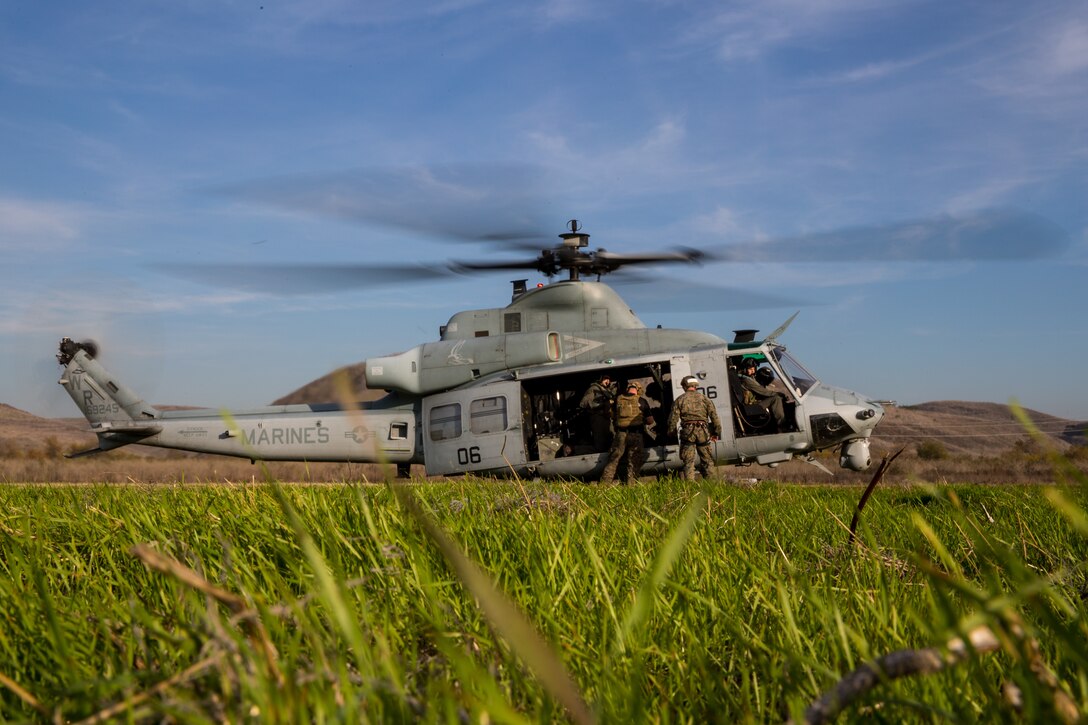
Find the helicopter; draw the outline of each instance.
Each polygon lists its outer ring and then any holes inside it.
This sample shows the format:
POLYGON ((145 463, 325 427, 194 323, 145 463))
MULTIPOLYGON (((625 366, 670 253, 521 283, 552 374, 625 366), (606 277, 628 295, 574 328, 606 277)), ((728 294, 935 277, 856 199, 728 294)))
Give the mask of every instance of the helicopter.
POLYGON ((371 402, 279 405, 225 413, 212 409, 158 411, 98 362, 96 344, 62 338, 56 358, 63 369, 60 381, 98 437, 98 447, 71 455, 79 457, 135 444, 269 461, 392 463, 403 477, 414 463, 425 467, 426 474, 595 479, 608 459, 608 444, 594 443, 580 400, 586 389, 605 374, 614 381, 639 382, 658 422, 650 432, 641 474, 663 476, 682 468, 676 431, 663 430, 672 402, 684 392, 680 382, 694 376, 700 392, 713 402, 723 423, 721 436, 712 443, 715 464, 775 466, 798 458, 831 473, 815 456, 818 452, 837 448, 839 466, 861 472, 872 464, 868 445, 888 403, 820 382, 779 341, 797 314, 762 339, 754 329, 737 330, 731 342, 708 332, 646 326, 617 291, 600 279, 627 266, 676 263, 697 264, 707 259, 703 251, 685 248, 666 253, 626 254, 588 249, 589 237, 573 219, 557 245, 543 249, 535 257, 511 261, 451 263, 449 271, 460 274, 504 269, 537 270, 551 281, 531 288, 525 279, 513 280, 512 298, 506 306, 457 312, 439 329, 439 338, 397 354, 364 360, 366 387, 387 393, 371 402), (755 361, 761 383, 780 392, 786 417, 781 423, 760 406, 744 401, 739 378, 742 362, 755 361))

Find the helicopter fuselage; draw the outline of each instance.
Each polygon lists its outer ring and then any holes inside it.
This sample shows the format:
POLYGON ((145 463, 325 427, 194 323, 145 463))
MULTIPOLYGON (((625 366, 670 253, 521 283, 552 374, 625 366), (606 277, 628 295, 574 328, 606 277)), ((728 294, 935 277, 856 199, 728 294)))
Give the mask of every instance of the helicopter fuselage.
POLYGON ((798 457, 808 459, 818 450, 840 447, 840 465, 856 471, 869 467, 868 439, 885 412, 879 404, 858 394, 819 383, 775 339, 780 331, 766 339, 729 342, 705 332, 646 327, 610 286, 574 279, 519 293, 507 307, 459 312, 441 330, 440 339, 395 355, 365 361, 367 387, 389 391, 377 401, 275 406, 229 412, 210 409, 159 411, 117 382, 85 348, 66 339, 57 358, 65 368, 60 381, 88 419, 100 442, 94 453, 132 443, 262 460, 377 462, 424 465, 428 475, 476 474, 592 478, 600 473, 609 452, 589 437, 589 413, 578 405, 585 390, 606 372, 615 381, 639 380, 643 385, 654 421, 647 428, 645 474, 662 474, 681 467, 676 431, 664 430, 682 378, 693 374, 718 411, 724 427, 712 450, 717 465, 776 464, 798 457), (781 423, 742 391, 738 369, 741 359, 755 360, 766 372, 765 381, 781 395, 787 417, 781 423))

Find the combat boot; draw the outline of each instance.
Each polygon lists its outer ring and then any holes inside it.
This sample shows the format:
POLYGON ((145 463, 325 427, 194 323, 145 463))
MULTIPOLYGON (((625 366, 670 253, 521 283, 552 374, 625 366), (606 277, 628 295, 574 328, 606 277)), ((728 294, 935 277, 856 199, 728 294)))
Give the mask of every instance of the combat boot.
POLYGON ((617 467, 615 464, 608 464, 604 469, 599 480, 599 483, 604 484, 611 484, 614 480, 617 467))

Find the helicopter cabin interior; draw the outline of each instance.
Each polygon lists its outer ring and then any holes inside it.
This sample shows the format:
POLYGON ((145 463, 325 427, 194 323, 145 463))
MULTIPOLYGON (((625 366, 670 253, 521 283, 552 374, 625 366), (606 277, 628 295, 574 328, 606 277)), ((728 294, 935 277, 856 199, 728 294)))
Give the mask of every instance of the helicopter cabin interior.
POLYGON ((652 419, 646 426, 647 445, 663 445, 677 442, 675 434, 668 435, 665 429, 673 399, 669 361, 615 367, 605 371, 597 370, 560 376, 523 380, 523 411, 529 459, 535 461, 547 461, 560 457, 593 454, 607 451, 608 446, 594 445, 590 411, 579 406, 584 394, 606 372, 618 388, 634 380, 641 384, 644 397, 649 404, 652 419))
MULTIPOLYGON (((533 465, 567 457, 597 455, 608 451, 609 443, 594 439, 590 412, 579 405, 585 393, 605 372, 621 387, 632 381, 640 382, 653 419, 646 427, 646 448, 678 444, 675 431, 665 430, 674 398, 673 361, 669 358, 611 367, 603 370, 599 367, 564 373, 502 380, 428 397, 425 406, 426 429, 424 433, 429 472, 444 473, 533 465)), ((773 364, 761 350, 755 349, 735 354, 712 353, 701 361, 712 369, 700 391, 715 401, 725 426, 731 426, 733 439, 771 435, 797 430, 795 415, 798 390, 781 380, 777 355, 773 364), (746 402, 738 368, 745 357, 757 361, 759 384, 782 393, 785 419, 780 426, 770 411, 750 398, 746 402), (729 404, 724 406, 718 396, 729 395, 729 404)), ((679 374, 686 375, 686 363, 679 374)))

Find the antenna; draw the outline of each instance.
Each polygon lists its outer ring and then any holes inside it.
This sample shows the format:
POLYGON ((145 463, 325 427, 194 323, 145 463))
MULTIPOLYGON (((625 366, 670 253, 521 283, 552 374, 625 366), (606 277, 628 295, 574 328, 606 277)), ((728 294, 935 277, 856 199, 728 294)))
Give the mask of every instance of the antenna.
MULTIPOLYGON (((578 254, 578 250, 588 246, 589 234, 581 233, 582 226, 577 219, 572 219, 567 222, 567 228, 569 231, 559 235, 563 242, 563 252, 569 252, 574 254, 578 254)), ((569 268, 570 275, 569 279, 573 281, 580 279, 578 264, 572 264, 569 268)))
POLYGON ((582 225, 577 219, 572 219, 567 222, 567 228, 569 231, 559 235, 563 242, 564 246, 574 249, 582 248, 588 246, 589 234, 581 233, 582 225))

